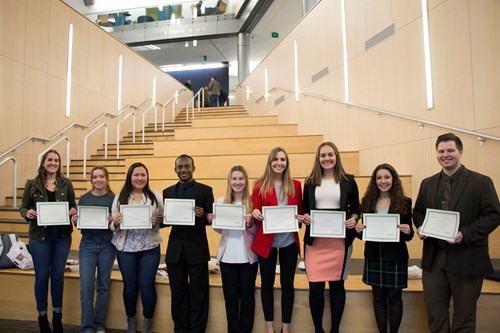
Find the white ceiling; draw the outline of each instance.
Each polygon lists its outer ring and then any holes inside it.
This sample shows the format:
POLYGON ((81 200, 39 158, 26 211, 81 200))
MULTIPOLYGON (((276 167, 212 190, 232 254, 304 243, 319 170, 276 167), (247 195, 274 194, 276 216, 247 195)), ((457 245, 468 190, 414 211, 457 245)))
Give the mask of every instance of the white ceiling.
MULTIPOLYGON (((181 64, 199 64, 204 62, 204 56, 207 56, 207 62, 229 62, 230 66, 230 76, 237 76, 237 36, 214 39, 198 40, 196 48, 189 42, 189 47, 185 47, 185 42, 178 42, 159 44, 155 44, 162 49, 158 50, 137 51, 142 55, 153 63, 159 66, 181 64)), ((250 35, 250 61, 249 65, 250 71, 278 44, 302 17, 302 1, 294 0, 274 0, 250 35), (271 38, 271 32, 279 32, 279 38, 271 38)), ((82 11, 81 4, 84 0, 63 0, 77 10, 82 11)))

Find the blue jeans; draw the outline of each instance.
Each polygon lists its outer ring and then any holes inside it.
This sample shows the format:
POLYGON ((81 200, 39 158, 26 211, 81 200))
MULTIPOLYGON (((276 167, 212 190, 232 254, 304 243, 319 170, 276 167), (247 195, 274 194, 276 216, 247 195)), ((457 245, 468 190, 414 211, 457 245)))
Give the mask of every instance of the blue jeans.
POLYGON ((108 305, 111 273, 116 253, 116 248, 111 242, 112 237, 111 233, 99 235, 93 235, 83 234, 79 250, 80 279, 81 319, 80 331, 83 332, 95 333, 97 329, 105 327, 105 323, 108 305), (97 294, 94 307, 94 294, 96 283, 97 278, 97 294))
POLYGON ((128 318, 136 317, 136 308, 138 296, 138 292, 140 289, 143 309, 143 316, 148 319, 152 319, 154 314, 157 297, 155 285, 155 279, 160 259, 160 246, 146 251, 130 252, 117 251, 118 262, 122 276, 124 285, 123 290, 123 296, 126 313, 128 318))
POLYGON ((219 105, 219 95, 218 95, 212 94, 214 95, 209 95, 210 103, 210 107, 218 107, 219 105))
POLYGON ((47 312, 48 302, 48 292, 49 276, 51 281, 51 296, 53 309, 58 309, 62 308, 63 293, 64 285, 64 274, 66 263, 70 249, 71 243, 71 236, 62 237, 60 231, 60 226, 46 227, 46 236, 44 240, 39 240, 30 238, 29 243, 35 271, 35 283, 34 290, 38 313, 47 312))

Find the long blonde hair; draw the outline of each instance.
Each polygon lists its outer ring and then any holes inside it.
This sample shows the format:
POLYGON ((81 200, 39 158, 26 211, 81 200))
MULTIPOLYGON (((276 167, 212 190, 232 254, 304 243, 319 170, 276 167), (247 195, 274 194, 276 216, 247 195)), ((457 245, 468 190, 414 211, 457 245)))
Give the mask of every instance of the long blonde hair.
POLYGON ((336 159, 336 163, 333 170, 335 182, 339 183, 342 177, 347 179, 346 174, 343 168, 339 151, 337 147, 334 143, 327 141, 329 142, 324 142, 319 145, 316 151, 316 154, 312 170, 309 176, 305 179, 305 183, 309 185, 320 186, 321 184, 323 174, 323 170, 319 161, 321 148, 328 146, 332 148, 334 152, 336 159))
POLYGON ((291 178, 289 158, 284 148, 280 147, 275 147, 269 154, 266 166, 264 173, 255 183, 262 182, 262 184, 259 195, 263 196, 272 192, 274 185, 273 177, 274 173, 271 167, 271 164, 276 157, 279 152, 283 152, 285 154, 286 162, 286 167, 282 174, 282 180, 281 199, 284 200, 289 196, 295 196, 295 190, 292 178, 291 178))
POLYGON ((232 173, 237 171, 242 173, 245 179, 246 183, 245 189, 243 190, 242 197, 242 204, 245 208, 245 211, 249 213, 252 211, 252 207, 251 196, 249 190, 249 178, 247 173, 244 167, 240 165, 236 165, 231 168, 228 175, 227 180, 227 185, 226 194, 224 198, 224 204, 232 204, 235 200, 234 193, 231 186, 232 173))

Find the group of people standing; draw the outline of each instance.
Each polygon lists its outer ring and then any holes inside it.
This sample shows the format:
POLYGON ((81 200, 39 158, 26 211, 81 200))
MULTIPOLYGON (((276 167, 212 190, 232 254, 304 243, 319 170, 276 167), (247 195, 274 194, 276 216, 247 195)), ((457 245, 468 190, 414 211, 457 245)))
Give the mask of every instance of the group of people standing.
MULTIPOLYGON (((225 106, 229 105, 228 102, 228 96, 227 92, 223 89, 221 85, 215 76, 211 76, 210 81, 207 86, 203 86, 203 100, 199 102, 202 107, 214 107, 225 106)), ((189 79, 185 81, 184 86, 192 91, 192 81, 193 80, 189 79)))
MULTIPOLYGON (((237 165, 229 170, 226 193, 215 202, 244 206, 245 230, 215 229, 222 235, 216 256, 220 264, 227 319, 227 332, 251 332, 254 324, 256 274, 260 266, 262 308, 268 333, 274 332, 274 285, 278 259, 280 266, 281 302, 281 332, 290 333, 294 300, 294 277, 300 246, 298 232, 263 233, 263 208, 271 206, 297 206, 297 222, 305 225, 304 254, 309 291, 309 302, 315 333, 323 332, 324 292, 328 281, 331 310, 331 333, 338 333, 346 300, 344 282, 347 278, 353 241, 363 233, 364 227, 359 221, 364 214, 400 214, 400 242, 365 242, 363 282, 372 287, 374 313, 379 332, 398 332, 403 313, 402 289, 407 287, 408 250, 406 244, 413 236, 411 199, 405 196, 399 175, 390 164, 376 166, 360 204, 358 188, 354 177, 344 170, 339 151, 333 142, 324 142, 317 149, 310 175, 305 179, 303 192, 301 182, 292 178, 288 153, 281 147, 274 148, 269 154, 263 175, 254 184, 251 193, 248 175, 244 167, 237 165), (345 211, 345 238, 312 237, 310 232, 311 210, 345 211)), ((155 276, 160 259, 161 227, 171 227, 165 260, 169 276, 174 332, 206 332, 209 307, 209 283, 207 262, 210 258, 206 229, 216 218, 212 210, 214 199, 211 187, 194 180, 195 164, 192 156, 182 155, 176 159, 174 169, 180 181, 163 191, 163 196, 149 187, 148 168, 140 162, 130 165, 121 193, 115 196, 109 187, 109 177, 106 168, 96 167, 91 172, 92 189, 80 198, 79 205, 104 206, 111 210, 108 230, 83 230, 80 247, 81 303, 81 332, 104 332, 112 264, 116 253, 124 284, 123 295, 129 332, 137 332, 136 307, 140 290, 143 312, 142 332, 151 332, 156 302, 155 276), (163 224, 163 199, 195 199, 195 226, 167 225, 163 224), (121 229, 120 205, 152 205, 151 229, 121 229), (97 294, 94 301, 94 284, 97 294)), ((420 238, 425 239, 422 261, 424 295, 431 332, 464 332, 475 332, 476 303, 480 293, 484 275, 492 271, 488 253, 488 235, 499 225, 500 205, 491 179, 465 168, 460 162, 463 146, 457 135, 449 133, 438 137, 436 144, 437 159, 443 170, 422 182, 413 213, 413 220, 420 238), (447 242, 424 236, 419 233, 428 208, 460 211, 460 226, 456 239, 447 242), (448 312, 451 296, 454 304, 453 320, 451 325, 448 312)), ((77 215, 74 191, 70 180, 62 176, 60 155, 52 149, 44 155, 36 179, 27 182, 20 214, 30 223, 30 245, 35 267, 35 294, 40 332, 51 332, 47 316, 48 281, 50 276, 54 333, 62 332, 62 298, 65 263, 70 249, 72 225, 45 227, 37 226, 36 202, 69 201, 71 221, 76 222, 77 215)))

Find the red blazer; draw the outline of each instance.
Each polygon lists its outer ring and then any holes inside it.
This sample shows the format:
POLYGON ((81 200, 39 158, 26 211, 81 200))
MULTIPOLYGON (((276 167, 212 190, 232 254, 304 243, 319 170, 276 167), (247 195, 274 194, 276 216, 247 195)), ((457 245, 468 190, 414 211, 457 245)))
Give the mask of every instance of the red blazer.
MULTIPOLYGON (((269 254, 274 238, 274 234, 263 234, 262 220, 254 220, 258 227, 258 229, 253 242, 252 251, 262 257, 267 258, 269 254)), ((271 193, 265 196, 260 195, 259 193, 262 186, 262 181, 255 184, 252 195, 253 209, 257 209, 261 211, 263 206, 278 206, 278 201, 274 187, 271 193)), ((295 192, 294 196, 288 196, 288 205, 297 205, 298 209, 297 214, 301 215, 302 207, 302 195, 301 184, 298 180, 293 180, 295 192)), ((299 253, 300 253, 300 247, 298 233, 295 231, 294 236, 299 253)))

